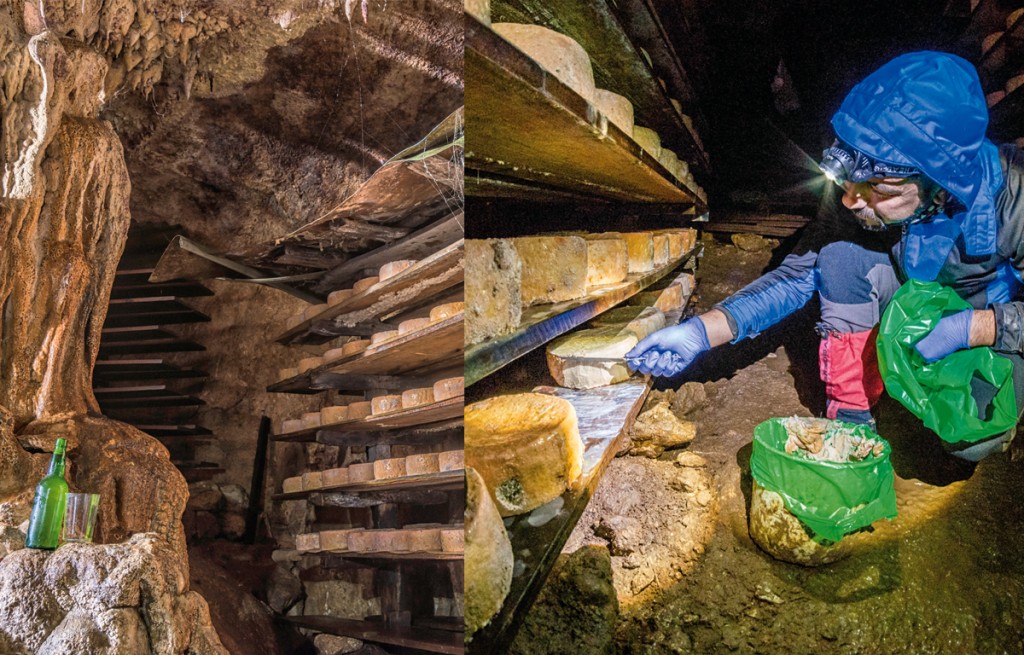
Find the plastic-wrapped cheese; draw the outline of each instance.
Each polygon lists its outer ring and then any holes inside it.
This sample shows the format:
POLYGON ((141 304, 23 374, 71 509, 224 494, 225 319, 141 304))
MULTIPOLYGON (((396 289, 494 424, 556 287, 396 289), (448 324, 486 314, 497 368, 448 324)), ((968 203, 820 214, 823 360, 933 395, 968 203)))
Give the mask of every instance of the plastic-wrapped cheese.
POLYGON ((406 460, 403 456, 399 458, 390 458, 373 461, 374 469, 374 479, 386 479, 406 476, 406 460))
POLYGON ((560 386, 576 389, 588 389, 617 383, 629 379, 632 373, 624 359, 624 355, 640 341, 635 333, 616 326, 578 330, 555 340, 547 346, 546 356, 550 374, 560 386))
POLYGON ((334 306, 340 304, 355 294, 354 290, 350 288, 346 289, 335 290, 328 295, 328 306, 334 306))
POLYGON ((464 411, 464 431, 466 463, 477 470, 486 482, 503 517, 525 513, 561 495, 581 474, 583 445, 579 434, 575 409, 567 400, 534 392, 493 397, 467 406, 464 411))
POLYGON ((382 395, 371 400, 371 411, 373 415, 383 414, 401 409, 402 396, 398 395, 382 395))
POLYGON ((407 475, 419 475, 435 473, 439 472, 439 460, 437 452, 411 455, 407 456, 405 466, 407 475))
POLYGON ((587 267, 586 288, 590 288, 620 283, 628 276, 628 260, 626 242, 619 238, 590 238, 586 240, 587 248, 587 267))
POLYGON ((438 454, 439 462, 439 471, 444 472, 464 469, 464 451, 459 450, 457 451, 447 451, 438 454))
POLYGON ((511 23, 493 23, 492 29, 514 45, 559 80, 589 102, 594 102, 595 86, 590 58, 581 45, 571 38, 542 26, 511 23))
POLYGON ((433 385, 433 393, 434 401, 437 402, 464 395, 464 377, 454 377, 440 380, 433 385))
POLYGON ((594 103, 602 114, 613 124, 629 137, 633 137, 634 117, 634 109, 632 104, 626 97, 604 89, 595 89, 594 103))
POLYGON ((374 480, 374 467, 373 463, 356 463, 358 464, 353 464, 348 467, 348 476, 349 482, 366 482, 374 480))
POLYGON ((401 394, 401 406, 403 409, 416 407, 434 402, 433 388, 432 387, 407 390, 401 394))
POLYGON ((375 285, 379 282, 379 276, 371 276, 359 280, 353 284, 353 291, 357 294, 362 293, 375 285))
POLYGON ((436 306, 432 308, 429 314, 429 320, 432 322, 438 322, 450 318, 464 312, 464 302, 453 302, 436 306))
POLYGON ((513 565, 513 555, 511 545, 500 516, 481 476, 471 468, 466 470, 466 501, 464 535, 465 552, 464 565, 465 620, 466 640, 471 640, 473 634, 488 623, 501 607, 510 588, 513 565))
POLYGON ((513 239, 513 243, 522 261, 520 294, 523 306, 527 307, 535 304, 552 303, 578 298, 586 294, 587 260, 587 246, 584 239, 574 236, 544 236, 540 237, 524 237, 513 239))
POLYGON ((520 324, 522 304, 520 294, 522 262, 514 246, 507 239, 481 240, 466 239, 465 244, 465 340, 467 344, 478 343, 488 338, 505 334, 515 329, 520 324))
POLYGON ((416 264, 417 260, 399 260, 384 264, 379 270, 379 280, 383 281, 395 276, 416 264))

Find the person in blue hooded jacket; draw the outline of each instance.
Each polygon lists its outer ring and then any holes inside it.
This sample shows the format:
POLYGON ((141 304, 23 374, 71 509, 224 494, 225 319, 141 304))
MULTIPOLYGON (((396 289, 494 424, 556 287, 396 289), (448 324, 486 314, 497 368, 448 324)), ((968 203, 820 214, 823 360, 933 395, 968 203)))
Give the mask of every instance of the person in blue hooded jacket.
MULTIPOLYGON (((824 152, 821 169, 842 191, 826 193, 818 219, 806 231, 796 249, 779 266, 702 315, 650 335, 625 356, 638 371, 664 376, 678 374, 711 347, 752 337, 797 310, 818 292, 821 308, 819 361, 826 392, 828 417, 856 423, 873 423, 871 411, 883 391, 875 349, 878 321, 896 290, 910 278, 948 285, 975 308, 945 317, 915 346, 924 359, 934 362, 959 349, 985 345, 1013 361, 1017 407, 1024 407, 1024 152, 1011 144, 998 147, 985 137, 989 114, 975 67, 959 57, 939 52, 913 52, 893 59, 854 87, 831 120, 837 140, 824 152)), ((973 461, 1006 448, 1014 430, 1007 434, 962 447, 946 444, 957 455, 973 461)), ((995 391, 979 387, 974 396, 983 409, 995 391)))

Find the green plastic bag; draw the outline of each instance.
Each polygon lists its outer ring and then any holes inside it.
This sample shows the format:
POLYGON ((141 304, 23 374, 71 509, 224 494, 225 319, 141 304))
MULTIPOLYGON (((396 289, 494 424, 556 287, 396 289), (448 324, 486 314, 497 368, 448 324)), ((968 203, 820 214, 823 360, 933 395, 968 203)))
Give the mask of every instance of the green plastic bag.
POLYGON ((1012 363, 986 347, 959 350, 936 362, 926 363, 913 347, 922 338, 929 333, 942 316, 972 308, 951 289, 934 282, 910 280, 897 291, 882 317, 877 345, 880 372, 887 391, 923 421, 924 425, 948 442, 975 442, 1005 432, 1016 425, 1018 415, 1012 377, 1012 363), (977 404, 971 394, 971 379, 978 376, 998 389, 994 399, 990 418, 979 417, 977 404))
POLYGON ((788 433, 778 417, 759 424, 754 431, 751 469, 753 477, 761 487, 779 494, 788 510, 804 523, 813 533, 815 541, 828 540, 836 543, 845 535, 865 527, 880 519, 891 519, 897 515, 893 470, 890 460, 891 446, 865 425, 844 424, 856 435, 880 440, 885 445, 882 454, 859 461, 839 462, 810 460, 784 451, 788 433))

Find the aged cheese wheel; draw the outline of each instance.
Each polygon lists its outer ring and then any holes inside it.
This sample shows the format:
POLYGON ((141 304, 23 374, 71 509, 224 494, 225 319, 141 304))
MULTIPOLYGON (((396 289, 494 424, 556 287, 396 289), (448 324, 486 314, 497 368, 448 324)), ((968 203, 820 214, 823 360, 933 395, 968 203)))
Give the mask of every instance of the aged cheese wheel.
POLYGON ((628 273, 642 273, 651 271, 654 267, 654 255, 653 236, 652 232, 616 233, 600 233, 591 238, 603 239, 616 238, 621 239, 626 243, 627 253, 627 265, 628 273))
POLYGON ((465 244, 465 299, 466 307, 465 340, 467 344, 474 344, 513 331, 520 323, 522 306, 520 292, 522 262, 515 248, 508 239, 478 240, 466 239, 465 244))
POLYGON ((423 388, 407 390, 401 394, 401 405, 402 409, 416 407, 434 402, 434 396, 432 386, 427 388, 423 388))
POLYGON ((1011 94, 1012 93, 1022 86, 1024 86, 1024 72, 1019 74, 1012 77, 1007 81, 1006 88, 1006 94, 1011 94))
POLYGON ((489 0, 464 0, 465 11, 475 17, 481 22, 486 25, 491 25, 491 13, 489 0))
POLYGON ((550 374, 560 386, 576 389, 588 389, 613 384, 627 380, 633 374, 622 357, 638 343, 637 335, 618 326, 612 326, 577 331, 554 340, 547 347, 547 362, 550 374))
POLYGON ((303 320, 309 320, 314 318, 327 309, 328 305, 326 304, 309 305, 303 312, 303 320))
POLYGON ((351 403, 347 406, 349 419, 352 420, 364 418, 372 415, 372 407, 370 401, 362 401, 360 402, 351 403))
POLYGON ((493 23, 492 29, 514 45, 550 73, 589 102, 593 103, 595 95, 595 87, 590 59, 583 47, 569 37, 541 26, 511 23, 493 23))
POLYGON ((409 545, 410 531, 404 530, 374 530, 370 531, 370 550, 377 552, 405 552, 409 551, 409 545))
POLYGON ((302 475, 283 479, 282 488, 284 493, 294 493, 302 490, 302 475))
POLYGON ((670 259, 670 248, 668 236, 664 235, 654 234, 652 237, 652 241, 654 253, 654 261, 655 267, 660 267, 666 265, 670 259))
POLYGON ((358 464, 353 464, 348 467, 348 478, 350 483, 373 481, 374 467, 373 463, 356 463, 358 464))
POLYGON ((342 349, 343 353, 346 357, 354 355, 363 351, 370 345, 370 340, 360 339, 351 341, 343 344, 342 349))
POLYGON ((349 475, 347 467, 336 468, 328 469, 322 472, 322 478, 324 487, 333 487, 348 484, 349 480, 349 475))
POLYGON ((374 531, 366 530, 349 532, 347 542, 348 550, 354 552, 368 552, 372 550, 373 543, 374 539, 373 534, 374 531))
POLYGON ((456 451, 447 451, 438 454, 439 464, 439 471, 444 472, 464 469, 464 450, 458 450, 456 451))
POLYGON ((398 330, 399 335, 403 335, 418 331, 428 326, 431 322, 430 317, 419 318, 410 319, 400 322, 398 330))
POLYGON ((588 258, 586 283, 587 289, 596 287, 620 283, 628 276, 628 264, 627 249, 625 241, 619 238, 602 239, 598 238, 591 238, 586 241, 588 258))
POLYGON ((281 433, 284 434, 298 431, 303 429, 303 423, 300 417, 296 419, 287 419, 282 422, 281 433))
POLYGON ((303 318, 303 314, 304 313, 300 312, 296 314, 291 316, 286 319, 286 329, 290 330, 296 327, 306 319, 303 318))
POLYGON ((561 495, 581 474, 583 445, 578 430, 575 408, 567 400, 534 392, 493 397, 467 406, 464 411, 464 431, 466 463, 477 470, 485 481, 502 516, 523 514, 561 495))
POLYGON ((441 541, 441 530, 437 528, 418 528, 404 530, 407 548, 411 552, 438 552, 442 550, 441 541))
POLYGON ((328 306, 334 306, 343 303, 355 293, 352 288, 336 290, 328 294, 328 306))
POLYGON ((649 334, 665 326, 665 317, 661 311, 653 307, 635 306, 627 305, 611 309, 594 318, 589 324, 593 327, 626 326, 634 321, 638 321, 639 325, 636 331, 638 335, 645 329, 644 335, 649 334))
POLYGON ((600 112, 606 116, 608 120, 629 137, 633 137, 634 115, 633 105, 626 97, 604 89, 595 89, 594 103, 600 112))
POLYGON ((1003 100, 1007 95, 1006 91, 1002 90, 997 90, 985 96, 987 106, 991 108, 1003 100))
POLYGON ((386 331, 379 332, 372 334, 370 342, 373 346, 379 344, 399 336, 399 330, 388 330, 386 331))
POLYGON ((522 261, 520 296, 524 307, 544 303, 553 303, 578 298, 586 294, 587 260, 587 246, 584 239, 574 236, 545 236, 541 237, 524 237, 513 239, 513 243, 522 261))
POLYGON ((379 276, 371 276, 359 280, 353 284, 353 290, 356 295, 364 292, 375 285, 379 282, 379 276))
POLYGON ((321 417, 319 412, 307 412, 302 415, 301 420, 303 428, 305 429, 317 427, 321 425, 321 417))
POLYGON ((439 459, 437 453, 420 454, 410 455, 406 457, 406 474, 410 476, 437 473, 439 470, 439 459))
POLYGON ((673 172, 677 180, 686 184, 687 180, 692 180, 692 176, 690 176, 689 167, 688 163, 678 158, 673 172))
POLYGON ((430 322, 438 322, 463 313, 464 309, 464 302, 452 302, 439 305, 431 309, 429 316, 430 322))
POLYGON ((298 374, 298 367, 292 367, 290 368, 284 368, 280 369, 278 375, 278 379, 282 381, 287 380, 294 377, 298 374))
POLYGON ((678 157, 674 151, 664 148, 662 148, 658 159, 661 164, 670 174, 674 174, 678 166, 678 157))
POLYGON ((406 476, 406 461, 404 457, 399 458, 390 458, 373 461, 374 479, 386 479, 406 476))
POLYGON ((409 268, 415 264, 418 260, 399 260, 384 264, 379 271, 379 280, 382 281, 395 276, 409 268))
POLYGON ((362 529, 340 529, 338 530, 327 530, 319 532, 320 546, 321 551, 338 552, 344 552, 348 550, 348 542, 350 534, 357 531, 362 531, 362 529))
POLYGON ((311 533, 301 534, 296 535, 295 541, 297 550, 301 552, 318 552, 321 550, 320 541, 320 533, 316 532, 311 533))
POLYGON ((466 501, 464 535, 465 552, 464 569, 465 618, 466 640, 470 640, 473 634, 488 623, 501 607, 510 588, 513 565, 513 555, 510 542, 499 514, 481 476, 470 467, 466 472, 466 501))
POLYGON ((302 489, 307 490, 320 489, 323 485, 322 476, 322 472, 318 471, 310 471, 305 473, 301 476, 302 480, 302 489))
POLYGON ((657 160, 661 152, 660 137, 654 130, 647 128, 638 126, 634 126, 633 135, 634 140, 640 145, 642 149, 657 160))
POLYGON ((328 425, 341 422, 348 420, 349 415, 347 406, 330 406, 322 409, 320 413, 321 421, 321 425, 328 425))
POLYGON ((343 346, 336 348, 330 349, 324 352, 322 359, 323 363, 329 363, 343 359, 346 357, 343 346))
POLYGON ((447 552, 461 553, 464 551, 465 535, 464 526, 457 526, 452 528, 445 528, 441 529, 441 539, 442 551, 447 552))
POLYGON ((438 402, 464 395, 464 377, 454 377, 440 380, 433 385, 433 393, 434 401, 438 402))
POLYGON ((401 409, 401 403, 402 397, 399 395, 382 395, 371 400, 371 410, 373 415, 383 414, 401 409))
POLYGON ((298 363, 298 370, 300 374, 320 366, 323 362, 321 357, 309 357, 300 359, 298 363))
POLYGON ((1004 32, 1003 31, 999 31, 990 34, 983 39, 981 50, 983 54, 987 53, 996 43, 1003 36, 1004 32))
POLYGON ((668 240, 669 244, 669 256, 671 260, 675 260, 681 257, 684 253, 685 237, 681 231, 661 231, 654 234, 663 234, 668 240))

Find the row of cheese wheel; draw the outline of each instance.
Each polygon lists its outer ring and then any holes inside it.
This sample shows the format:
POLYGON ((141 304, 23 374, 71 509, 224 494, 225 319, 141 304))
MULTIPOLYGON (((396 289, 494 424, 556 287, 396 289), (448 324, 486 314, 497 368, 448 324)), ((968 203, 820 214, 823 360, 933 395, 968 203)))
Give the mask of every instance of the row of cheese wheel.
POLYGON ((464 392, 464 377, 454 377, 440 380, 430 387, 405 390, 401 394, 377 396, 369 401, 361 401, 344 405, 326 407, 316 412, 305 412, 301 418, 286 419, 282 421, 279 434, 282 434, 385 414, 401 410, 414 408, 462 396, 464 392))
POLYGON ((464 454, 462 450, 437 453, 427 453, 411 455, 405 457, 381 459, 373 462, 352 464, 347 467, 334 468, 321 471, 310 471, 298 476, 287 478, 282 483, 284 493, 334 488, 348 484, 369 482, 375 480, 391 479, 442 472, 458 471, 464 469, 464 454))
POLYGON ((420 526, 407 526, 401 529, 380 529, 370 530, 359 528, 321 531, 296 535, 296 549, 302 553, 335 552, 363 553, 380 552, 400 553, 411 552, 425 552, 464 553, 464 525, 420 526))
MULTIPOLYGON (((1024 85, 1024 69, 1020 69, 1008 79, 1004 89, 994 91, 986 95, 986 104, 991 108, 1017 89, 1024 85)), ((983 56, 995 46, 1005 35, 1005 31, 998 31, 990 34, 983 39, 981 46, 981 52, 983 56)), ((1024 8, 1018 8, 1007 15, 1005 23, 1007 31, 1013 29, 1018 21, 1024 20, 1024 8)))

